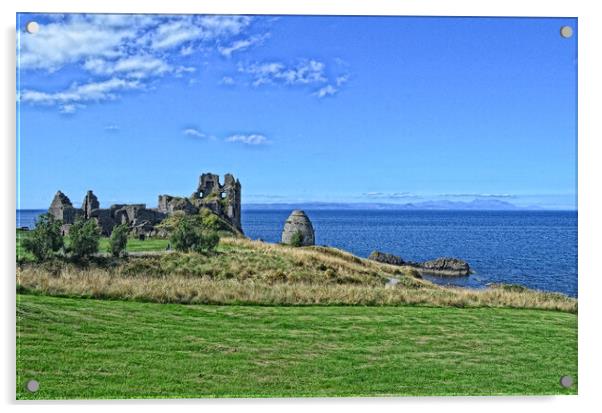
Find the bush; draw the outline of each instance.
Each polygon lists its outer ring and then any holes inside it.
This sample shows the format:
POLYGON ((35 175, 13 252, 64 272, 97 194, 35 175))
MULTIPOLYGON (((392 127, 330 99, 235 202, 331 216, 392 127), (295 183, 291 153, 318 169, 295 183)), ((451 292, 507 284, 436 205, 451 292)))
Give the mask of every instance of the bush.
POLYGON ((201 223, 204 228, 208 230, 214 231, 218 231, 224 229, 221 221, 219 217, 208 209, 202 209, 200 212, 201 219, 201 223))
POLYGON ((194 214, 188 215, 181 211, 177 211, 159 223, 156 228, 161 231, 168 234, 173 234, 179 226, 180 222, 184 220, 188 220, 194 226, 203 230, 217 232, 223 231, 230 233, 235 233, 236 231, 233 227, 217 215, 207 208, 202 208, 198 214, 194 214))
POLYGON ((290 245, 294 247, 299 247, 303 245, 303 242, 304 238, 301 232, 300 231, 296 231, 292 236, 290 241, 290 245))
POLYGON ((30 231, 27 236, 21 242, 22 247, 33 255, 39 261, 43 261, 49 258, 56 252, 63 248, 64 244, 61 231, 62 221, 56 219, 50 214, 42 214, 37 221, 34 230, 30 231))
POLYGON ((98 252, 100 236, 100 230, 96 221, 92 219, 86 220, 78 219, 70 228, 69 232, 70 244, 70 251, 75 258, 86 258, 93 254, 98 252))
POLYGON ((129 229, 127 224, 121 224, 114 227, 111 234, 109 242, 111 254, 115 257, 118 257, 123 254, 126 255, 127 238, 129 229))
POLYGON ((220 238, 216 231, 205 230, 201 232, 200 237, 199 244, 196 246, 195 251, 200 252, 208 252, 212 251, 216 248, 219 243, 220 238))
POLYGON ((175 250, 185 252, 191 251, 202 252, 208 252, 214 250, 219 242, 219 236, 215 231, 206 229, 203 227, 202 223, 199 224, 197 217, 182 216, 171 236, 170 241, 175 250))

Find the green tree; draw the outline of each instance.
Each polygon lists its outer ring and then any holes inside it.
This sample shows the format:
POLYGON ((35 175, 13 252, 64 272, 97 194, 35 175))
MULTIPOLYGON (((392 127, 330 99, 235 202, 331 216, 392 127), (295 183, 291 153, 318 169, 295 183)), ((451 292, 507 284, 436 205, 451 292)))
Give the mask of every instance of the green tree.
POLYGON ((214 250, 219 242, 219 237, 216 231, 207 229, 199 222, 198 217, 182 216, 171 234, 170 241, 175 250, 185 252, 191 251, 202 252, 208 252, 214 250))
POLYGON ((127 239, 129 228, 127 224, 121 224, 114 227, 110 237, 109 242, 111 253, 114 257, 118 257, 123 254, 125 255, 126 253, 127 239))
POLYGON ((299 231, 297 231, 291 236, 290 245, 294 247, 299 247, 303 245, 304 238, 302 233, 299 231))
POLYGON ((91 219, 87 220, 79 219, 69 228, 70 249, 74 257, 79 258, 86 258, 95 253, 98 252, 100 237, 100 230, 96 221, 97 220, 91 219))
POLYGON ((62 220, 57 220, 50 214, 44 214, 39 217, 33 230, 29 232, 28 236, 21 241, 23 248, 33 254, 37 261, 44 261, 63 248, 64 244, 61 230, 62 220))

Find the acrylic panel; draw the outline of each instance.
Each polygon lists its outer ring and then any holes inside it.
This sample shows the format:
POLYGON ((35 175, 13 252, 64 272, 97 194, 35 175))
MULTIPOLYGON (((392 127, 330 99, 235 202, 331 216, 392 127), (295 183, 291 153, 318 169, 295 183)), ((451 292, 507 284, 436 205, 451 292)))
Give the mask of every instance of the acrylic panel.
POLYGON ((512 395, 577 394, 577 18, 243 15, 17 14, 17 186, 16 261, 17 317, 16 398, 23 399, 512 395))

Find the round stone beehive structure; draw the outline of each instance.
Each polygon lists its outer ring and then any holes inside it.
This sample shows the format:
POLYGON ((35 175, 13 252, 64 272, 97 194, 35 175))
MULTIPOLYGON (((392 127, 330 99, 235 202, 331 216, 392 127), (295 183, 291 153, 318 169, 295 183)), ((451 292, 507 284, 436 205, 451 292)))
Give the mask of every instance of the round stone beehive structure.
POLYGON ((299 233, 302 238, 301 243, 302 246, 309 246, 315 244, 315 234, 311 222, 303 210, 294 210, 287 219, 284 226, 281 239, 281 242, 285 244, 291 244, 296 233, 299 233))

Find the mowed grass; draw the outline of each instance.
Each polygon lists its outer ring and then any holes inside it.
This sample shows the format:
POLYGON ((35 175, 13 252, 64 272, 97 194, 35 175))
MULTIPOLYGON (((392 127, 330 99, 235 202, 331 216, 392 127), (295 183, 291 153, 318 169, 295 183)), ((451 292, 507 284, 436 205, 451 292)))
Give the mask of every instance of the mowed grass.
POLYGON ((162 304, 24 295, 17 295, 17 399, 253 397, 435 395, 577 394, 577 386, 565 390, 558 383, 563 374, 577 379, 577 317, 573 314, 549 311, 482 308, 467 309, 419 307, 337 307, 225 306, 162 304), (36 394, 25 391, 24 386, 29 378, 38 380, 41 388, 36 394))
MULTIPOLYGON (((144 240, 141 240, 137 238, 128 238, 126 249, 129 252, 160 251, 165 251, 169 243, 169 239, 153 238, 148 238, 144 240)), ((29 236, 29 231, 23 231, 18 229, 16 232, 16 255, 18 261, 29 262, 34 261, 33 255, 24 249, 21 244, 23 239, 29 236)), ((109 238, 107 237, 101 237, 99 244, 99 252, 104 253, 110 253, 109 238)), ((68 236, 65 239, 68 244, 68 236)))
MULTIPOLYGON (((142 240, 135 238, 128 238, 126 249, 127 252, 157 251, 165 251, 169 243, 168 239, 153 238, 149 238, 142 240)), ((99 247, 99 251, 105 253, 110 253, 109 238, 103 236, 100 241, 99 247)))

